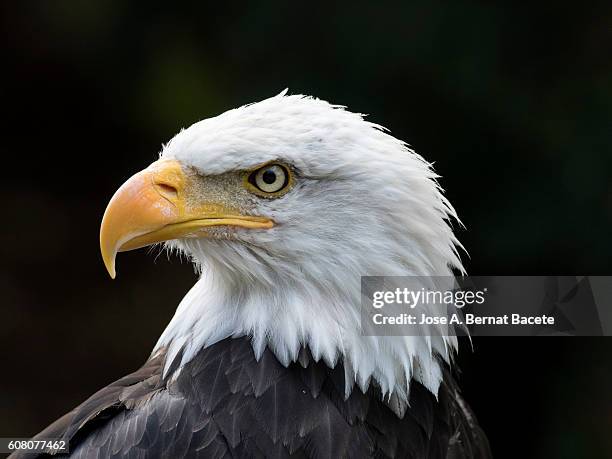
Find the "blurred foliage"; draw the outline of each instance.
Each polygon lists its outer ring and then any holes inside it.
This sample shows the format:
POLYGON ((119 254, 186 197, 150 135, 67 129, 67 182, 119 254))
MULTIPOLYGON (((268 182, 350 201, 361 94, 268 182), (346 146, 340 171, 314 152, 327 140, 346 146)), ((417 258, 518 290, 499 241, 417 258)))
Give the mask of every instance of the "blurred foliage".
MULTIPOLYGON (((235 106, 263 99, 288 87, 292 93, 310 94, 370 115, 370 119, 387 127, 435 164, 446 190, 467 228, 458 234, 470 254, 465 261, 471 274, 608 274, 612 223, 611 137, 612 87, 612 3, 446 1, 293 3, 289 2, 127 2, 119 0, 56 0, 35 2, 6 2, 0 6, 3 69, 0 88, 5 116, 0 147, 4 161, 2 188, 4 223, 0 228, 0 280, 5 318, 0 326, 5 372, 0 391, 0 434, 30 436, 102 385, 136 367, 144 359, 194 277, 189 266, 156 262, 140 253, 125 254, 120 261, 120 277, 114 284, 106 279, 97 251, 97 224, 107 201, 121 181, 156 158, 162 144, 181 128, 235 106)), ((612 453, 608 432, 612 426, 610 340, 518 340, 500 339, 476 340, 474 354, 462 353, 464 389, 489 434, 498 457, 596 457, 612 453)))

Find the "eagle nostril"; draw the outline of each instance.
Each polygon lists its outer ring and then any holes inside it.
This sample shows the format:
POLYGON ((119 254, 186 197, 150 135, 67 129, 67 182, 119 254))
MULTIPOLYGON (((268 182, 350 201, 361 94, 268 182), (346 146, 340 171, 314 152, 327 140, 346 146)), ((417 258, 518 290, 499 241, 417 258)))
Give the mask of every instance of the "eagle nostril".
POLYGON ((173 186, 166 183, 156 183, 157 186, 161 194, 169 198, 176 198, 178 194, 178 192, 177 188, 173 186))

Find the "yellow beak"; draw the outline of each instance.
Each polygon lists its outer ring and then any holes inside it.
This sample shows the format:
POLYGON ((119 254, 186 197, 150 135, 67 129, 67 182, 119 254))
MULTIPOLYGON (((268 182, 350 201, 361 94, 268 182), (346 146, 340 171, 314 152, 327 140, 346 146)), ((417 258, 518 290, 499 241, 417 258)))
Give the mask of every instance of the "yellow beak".
POLYGON ((115 278, 115 259, 118 252, 127 251, 173 239, 189 237, 200 237, 206 234, 206 227, 225 225, 264 229, 274 227, 274 222, 269 218, 241 215, 236 211, 218 203, 200 202, 196 199, 202 185, 197 180, 197 176, 185 173, 180 163, 174 160, 159 160, 133 176, 119 188, 109 203, 102 220, 100 232, 100 247, 103 260, 111 278, 115 278))

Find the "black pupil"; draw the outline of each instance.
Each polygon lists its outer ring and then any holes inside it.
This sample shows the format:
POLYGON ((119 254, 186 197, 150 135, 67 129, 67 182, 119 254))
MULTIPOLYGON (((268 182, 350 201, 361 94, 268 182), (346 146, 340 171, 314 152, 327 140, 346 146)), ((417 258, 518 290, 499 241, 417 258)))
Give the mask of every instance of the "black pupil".
POLYGON ((277 178, 275 172, 270 169, 267 170, 263 172, 262 178, 263 182, 267 184, 271 184, 275 182, 277 178))

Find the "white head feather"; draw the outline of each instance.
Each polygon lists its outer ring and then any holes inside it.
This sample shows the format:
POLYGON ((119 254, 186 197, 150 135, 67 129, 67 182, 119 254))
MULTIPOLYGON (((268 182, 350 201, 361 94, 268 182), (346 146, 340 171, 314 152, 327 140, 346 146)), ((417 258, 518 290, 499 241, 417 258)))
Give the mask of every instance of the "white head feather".
POLYGON ((216 175, 250 168, 274 159, 293 166, 298 174, 292 191, 275 200, 253 198, 254 214, 270 217, 278 224, 269 230, 237 230, 231 240, 220 238, 185 239, 169 243, 169 247, 185 251, 200 268, 201 277, 181 303, 155 348, 168 347, 168 362, 182 350, 182 363, 188 362, 201 349, 227 337, 250 336, 257 357, 268 347, 284 365, 297 360, 301 346, 308 346, 315 359, 323 359, 329 367, 343 360, 347 378, 346 396, 356 384, 364 391, 373 378, 401 415, 405 412, 411 379, 416 379, 436 395, 441 379, 440 358, 448 361, 457 344, 454 337, 394 336, 382 337, 362 336, 360 329, 360 277, 367 275, 401 275, 446 276, 463 269, 456 250, 457 241, 448 223, 457 215, 442 193, 430 164, 379 126, 364 120, 362 116, 320 100, 282 93, 275 97, 236 109, 197 123, 177 134, 164 148, 161 157, 175 159, 198 170, 201 175, 216 175))

